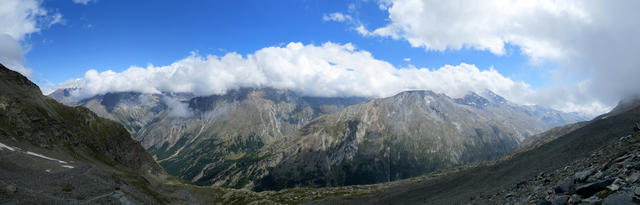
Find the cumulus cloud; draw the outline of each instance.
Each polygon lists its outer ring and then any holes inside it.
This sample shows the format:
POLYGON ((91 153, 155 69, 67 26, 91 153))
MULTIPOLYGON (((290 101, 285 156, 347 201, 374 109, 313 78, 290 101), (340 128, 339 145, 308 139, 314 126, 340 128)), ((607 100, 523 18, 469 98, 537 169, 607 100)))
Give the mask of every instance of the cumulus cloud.
POLYGON ((323 21, 334 21, 338 22, 351 21, 352 19, 353 18, 349 15, 344 14, 337 12, 336 13, 324 14, 323 15, 323 21))
POLYGON ((626 96, 640 94, 640 84, 635 76, 640 72, 640 59, 636 56, 640 51, 640 22, 640 13, 636 11, 640 6, 640 2, 619 0, 609 1, 573 1, 555 1, 551 0, 531 1, 522 0, 510 1, 484 1, 462 0, 443 1, 421 0, 379 0, 380 8, 388 11, 388 25, 371 29, 360 27, 356 31, 364 36, 376 36, 405 40, 413 47, 420 47, 430 51, 441 51, 465 49, 485 50, 496 55, 503 55, 507 44, 518 46, 521 52, 529 57, 533 65, 550 62, 559 66, 553 73, 555 82, 540 91, 540 96, 551 101, 533 101, 534 103, 543 104, 575 110, 604 110, 626 96), (557 96, 547 94, 562 94, 557 96))
MULTIPOLYGON (((229 90, 244 87, 268 87, 288 89, 305 96, 355 96, 386 97, 408 90, 431 90, 454 97, 461 97, 469 91, 480 92, 489 89, 508 98, 525 102, 527 96, 535 94, 526 83, 514 81, 502 75, 492 68, 482 70, 471 64, 448 65, 435 69, 409 67, 398 68, 387 62, 374 58, 369 52, 357 49, 351 44, 338 44, 329 42, 321 45, 304 45, 300 43, 290 43, 283 47, 267 47, 245 56, 235 53, 229 53, 223 56, 201 56, 195 53, 183 59, 166 66, 156 66, 150 65, 145 68, 133 66, 122 72, 106 71, 100 72, 93 70, 88 71, 83 78, 75 79, 59 85, 59 87, 79 87, 74 96, 81 98, 111 92, 134 91, 146 93, 179 92, 188 92, 203 96, 215 94, 223 94, 229 90)), ((176 109, 178 113, 183 109, 176 109)))
POLYGON ((33 0, 3 0, 0 6, 0 63, 27 76, 31 76, 31 70, 24 67, 24 58, 25 50, 21 43, 30 34, 39 32, 40 30, 62 22, 62 14, 51 12, 41 6, 41 1, 33 0))

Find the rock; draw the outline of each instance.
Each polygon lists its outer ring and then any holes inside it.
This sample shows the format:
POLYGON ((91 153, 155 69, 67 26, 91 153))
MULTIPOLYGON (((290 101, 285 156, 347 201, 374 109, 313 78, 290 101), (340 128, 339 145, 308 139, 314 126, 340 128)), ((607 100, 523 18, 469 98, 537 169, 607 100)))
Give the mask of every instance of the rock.
POLYGON ((625 155, 617 158, 613 161, 617 163, 618 162, 620 162, 632 156, 633 155, 627 154, 625 155))
POLYGON ((607 186, 607 190, 608 189, 612 191, 617 191, 620 187, 624 185, 624 181, 622 179, 618 178, 616 179, 615 179, 613 183, 611 185, 607 186))
POLYGON ((564 194, 564 193, 571 194, 573 193, 575 189, 575 185, 574 185, 572 180, 563 180, 565 181, 560 181, 554 189, 555 193, 564 194))
POLYGON ((635 172, 630 175, 630 176, 626 178, 626 182, 630 184, 634 183, 634 182, 638 181, 639 178, 640 180, 640 172, 635 172))
POLYGON ((10 193, 14 193, 17 192, 17 187, 16 187, 12 185, 7 185, 5 188, 6 192, 10 193))
POLYGON ((588 197, 592 196, 594 194, 606 189, 606 187, 612 184, 614 180, 612 179, 608 179, 610 180, 605 180, 603 181, 585 184, 577 187, 576 192, 578 194, 585 198, 588 197))
POLYGON ((635 195, 638 196, 640 196, 640 187, 635 187, 633 190, 635 195))
POLYGON ((601 204, 602 200, 595 196, 593 196, 586 199, 583 199, 581 202, 581 204, 588 205, 597 205, 601 204))
POLYGON ((587 181, 592 181, 592 182, 602 179, 602 176, 605 174, 602 172, 598 172, 594 174, 590 177, 589 177, 587 181))
POLYGON ((582 199, 579 195, 575 194, 574 194, 570 197, 569 202, 571 204, 575 204, 579 203, 582 199))
POLYGON ((541 199, 537 201, 536 204, 537 205, 552 205, 552 203, 544 199, 541 199))
POLYGON ((634 205, 637 203, 634 203, 633 198, 632 196, 626 195, 622 193, 616 193, 609 196, 602 201, 602 205, 634 205))
POLYGON ((574 174, 574 179, 579 182, 583 182, 586 178, 593 174, 597 169, 596 170, 595 166, 584 171, 578 172, 574 174))
POLYGON ((616 191, 620 188, 619 186, 615 184, 610 184, 612 185, 607 186, 607 190, 608 189, 612 191, 616 191))
POLYGON ((554 205, 566 205, 569 199, 569 196, 565 195, 559 195, 561 196, 557 196, 552 200, 551 204, 554 205))

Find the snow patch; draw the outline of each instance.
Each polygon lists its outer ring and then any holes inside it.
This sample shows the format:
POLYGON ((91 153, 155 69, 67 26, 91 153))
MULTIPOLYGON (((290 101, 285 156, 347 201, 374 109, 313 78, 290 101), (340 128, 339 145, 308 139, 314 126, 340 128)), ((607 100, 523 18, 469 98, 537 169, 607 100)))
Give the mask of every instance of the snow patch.
POLYGON ((26 154, 38 157, 49 160, 56 161, 59 163, 63 164, 67 164, 67 162, 60 160, 49 157, 36 153, 29 151, 27 151, 26 154))
POLYGON ((457 122, 452 122, 452 123, 459 132, 463 131, 462 130, 461 125, 457 122))
POLYGON ((8 149, 10 151, 15 151, 16 148, 15 147, 11 147, 4 144, 0 143, 0 150, 8 149))
POLYGON ((68 165, 62 165, 61 167, 72 169, 75 167, 68 165))
POLYGON ((45 172, 50 173, 52 171, 50 169, 46 169, 45 172))

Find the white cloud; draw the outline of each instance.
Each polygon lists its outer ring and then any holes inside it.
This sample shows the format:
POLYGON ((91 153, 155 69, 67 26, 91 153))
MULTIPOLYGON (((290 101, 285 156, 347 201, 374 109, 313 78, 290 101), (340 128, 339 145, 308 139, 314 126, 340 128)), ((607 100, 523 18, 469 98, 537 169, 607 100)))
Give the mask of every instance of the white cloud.
POLYGON ((403 61, 407 62, 411 62, 411 58, 403 58, 403 61))
POLYGON ((86 5, 91 2, 95 0, 72 0, 73 2, 74 3, 79 4, 86 5))
POLYGON ((0 63, 27 76, 31 76, 31 70, 24 67, 24 54, 26 49, 19 43, 31 34, 39 32, 42 29, 63 22, 62 15, 58 13, 52 13, 41 6, 41 1, 35 0, 3 0, 0 6, 0 63))
POLYGON ((362 25, 360 25, 354 29, 360 34, 364 36, 373 36, 373 33, 372 33, 368 30, 362 25))
POLYGON ((503 76, 494 69, 482 70, 470 64, 447 65, 437 69, 417 68, 413 67, 397 68, 385 61, 375 59, 369 52, 357 49, 351 44, 326 43, 318 46, 298 43, 290 43, 283 47, 267 47, 245 56, 234 53, 229 53, 221 57, 215 56, 201 56, 194 54, 167 66, 148 66, 144 68, 133 66, 121 73, 110 71, 99 72, 95 70, 88 71, 83 78, 71 80, 57 87, 81 87, 74 95, 79 98, 110 92, 133 91, 148 93, 173 92, 191 92, 198 95, 222 94, 229 90, 244 87, 263 87, 286 88, 303 95, 312 96, 357 96, 386 97, 408 90, 430 90, 456 97, 462 96, 469 91, 481 92, 487 89, 526 104, 526 97, 535 94, 526 83, 514 81, 503 76))
POLYGON ((163 95, 161 99, 164 103, 169 109, 169 115, 173 117, 183 118, 192 116, 193 115, 193 111, 188 107, 188 103, 182 102, 178 100, 168 96, 163 95))
POLYGON ((517 45, 522 53, 530 57, 530 61, 535 65, 548 62, 559 66, 553 71, 554 81, 538 92, 539 99, 547 99, 548 101, 531 99, 533 103, 546 105, 567 110, 604 110, 626 96, 640 94, 640 85, 636 77, 640 71, 640 60, 637 56, 640 51, 640 27, 640 12, 636 12, 640 6, 640 2, 619 0, 610 1, 578 0, 559 1, 549 0, 532 1, 522 0, 508 1, 504 0, 486 1, 462 0, 443 1, 427 0, 381 0, 378 5, 389 12, 388 24, 379 28, 367 29, 361 25, 355 30, 363 36, 378 36, 406 40, 412 47, 420 47, 430 51, 441 51, 465 49, 485 50, 496 55, 505 55, 505 44, 517 45), (560 94, 555 96, 549 94, 560 94))
POLYGON ((353 18, 349 15, 344 14, 337 12, 333 13, 327 14, 323 14, 323 21, 333 21, 340 22, 351 21, 352 19, 353 18))
POLYGON ((1 63, 8 68, 12 69, 26 76, 30 76, 33 72, 31 70, 26 68, 23 66, 24 62, 23 49, 19 42, 10 36, 6 34, 0 34, 0 63, 1 63))

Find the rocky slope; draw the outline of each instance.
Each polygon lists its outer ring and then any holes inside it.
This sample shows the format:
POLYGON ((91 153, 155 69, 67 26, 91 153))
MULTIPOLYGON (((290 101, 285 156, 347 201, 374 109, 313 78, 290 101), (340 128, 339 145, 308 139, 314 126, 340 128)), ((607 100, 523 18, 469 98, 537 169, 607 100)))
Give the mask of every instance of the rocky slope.
POLYGON ((16 195, 5 196, 10 200, 16 199, 25 203, 31 200, 43 200, 57 203, 78 202, 86 200, 90 197, 97 201, 121 199, 126 200, 124 192, 129 192, 128 198, 138 197, 140 202, 150 202, 157 201, 146 188, 148 183, 153 183, 165 175, 163 170, 129 133, 118 123, 99 117, 84 107, 67 107, 41 94, 39 88, 23 76, 0 65, 0 120, 0 165, 0 182, 12 192, 19 190, 16 195), (114 193, 113 186, 117 180, 128 183, 114 193), (103 174, 111 177, 98 177, 103 174))
POLYGON ((538 136, 542 143, 533 143, 526 147, 493 161, 469 165, 443 170, 416 178, 378 185, 380 191, 374 195, 355 197, 343 196, 324 200, 316 203, 341 204, 516 204, 557 204, 576 203, 589 204, 608 203, 619 204, 632 203, 638 182, 634 179, 639 169, 636 165, 640 163, 640 158, 636 157, 638 149, 639 128, 632 129, 640 119, 640 101, 634 99, 635 103, 627 104, 623 110, 616 108, 611 112, 587 122, 572 125, 548 132, 552 137, 538 136))
POLYGON ((589 157, 573 161, 562 168, 539 173, 536 177, 531 178, 516 185, 503 189, 492 195, 481 195, 471 203, 517 204, 522 203, 551 204, 627 204, 640 204, 640 131, 630 135, 624 136, 612 144, 593 152, 589 157))

